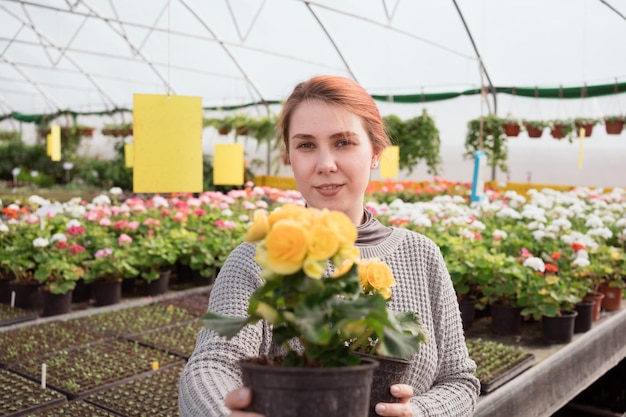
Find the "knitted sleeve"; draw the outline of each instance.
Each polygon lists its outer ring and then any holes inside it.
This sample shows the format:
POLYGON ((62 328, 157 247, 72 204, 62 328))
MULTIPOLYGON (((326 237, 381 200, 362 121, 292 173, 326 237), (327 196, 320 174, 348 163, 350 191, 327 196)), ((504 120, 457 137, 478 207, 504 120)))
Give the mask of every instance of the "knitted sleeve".
MULTIPOLYGON (((224 398, 227 393, 242 385, 240 371, 236 363, 239 359, 268 353, 265 348, 271 344, 271 333, 264 322, 260 322, 255 325, 244 328, 232 340, 226 340, 210 330, 202 328, 199 333, 194 351, 181 375, 179 387, 179 409, 181 417, 190 417, 194 416, 213 417, 228 415, 230 411, 224 406, 224 398)), ((221 314, 237 317, 246 317, 249 297, 253 291, 262 284, 259 276, 260 268, 253 260, 255 246, 250 244, 241 244, 230 255, 222 267, 211 292, 209 303, 209 310, 221 314)))
POLYGON ((434 383, 428 391, 414 397, 412 401, 414 417, 423 416, 445 416, 454 417, 473 416, 476 402, 480 392, 479 380, 473 375, 476 369, 476 365, 469 357, 465 341, 457 299, 452 283, 443 258, 439 249, 434 242, 428 240, 430 246, 428 251, 429 259, 427 272, 429 281, 432 315, 432 342, 436 343, 438 361, 434 383))

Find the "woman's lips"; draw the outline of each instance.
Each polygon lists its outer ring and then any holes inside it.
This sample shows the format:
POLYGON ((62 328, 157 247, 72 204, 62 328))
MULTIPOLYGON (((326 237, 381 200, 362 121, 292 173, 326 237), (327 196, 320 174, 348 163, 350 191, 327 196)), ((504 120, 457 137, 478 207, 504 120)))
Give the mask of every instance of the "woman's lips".
POLYGON ((314 187, 317 192, 323 196, 327 197, 331 197, 335 195, 340 192, 343 186, 342 184, 324 184, 322 185, 316 186, 314 187))

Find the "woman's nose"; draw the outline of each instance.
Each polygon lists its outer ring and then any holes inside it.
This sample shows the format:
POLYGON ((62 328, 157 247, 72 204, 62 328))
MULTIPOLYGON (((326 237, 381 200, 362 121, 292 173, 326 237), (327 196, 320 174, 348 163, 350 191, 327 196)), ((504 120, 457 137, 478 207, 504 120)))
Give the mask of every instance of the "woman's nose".
POLYGON ((337 170, 337 166, 335 162, 335 158, 331 152, 321 150, 318 154, 317 167, 317 173, 324 173, 333 172, 337 170))

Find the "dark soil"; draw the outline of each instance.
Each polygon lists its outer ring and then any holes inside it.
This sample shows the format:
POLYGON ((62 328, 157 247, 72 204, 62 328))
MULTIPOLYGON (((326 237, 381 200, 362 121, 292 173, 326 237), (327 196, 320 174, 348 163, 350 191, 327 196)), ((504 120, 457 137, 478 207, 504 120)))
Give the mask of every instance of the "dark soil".
POLYGON ((198 316, 204 315, 207 311, 210 292, 210 289, 206 289, 208 290, 200 293, 196 293, 184 296, 169 299, 161 301, 160 303, 166 305, 173 305, 173 306, 185 309, 198 316))

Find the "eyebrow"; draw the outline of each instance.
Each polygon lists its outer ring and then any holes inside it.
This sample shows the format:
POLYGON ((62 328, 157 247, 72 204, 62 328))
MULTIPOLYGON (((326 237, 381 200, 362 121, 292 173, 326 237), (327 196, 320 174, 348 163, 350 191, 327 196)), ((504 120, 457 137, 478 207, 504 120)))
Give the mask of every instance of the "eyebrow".
MULTIPOLYGON (((330 137, 331 139, 352 138, 359 137, 357 136, 359 135, 354 132, 350 131, 341 131, 343 132, 338 132, 331 135, 330 137)), ((307 134, 301 133, 297 133, 290 138, 293 139, 297 139, 308 140, 315 139, 315 136, 307 134)))

